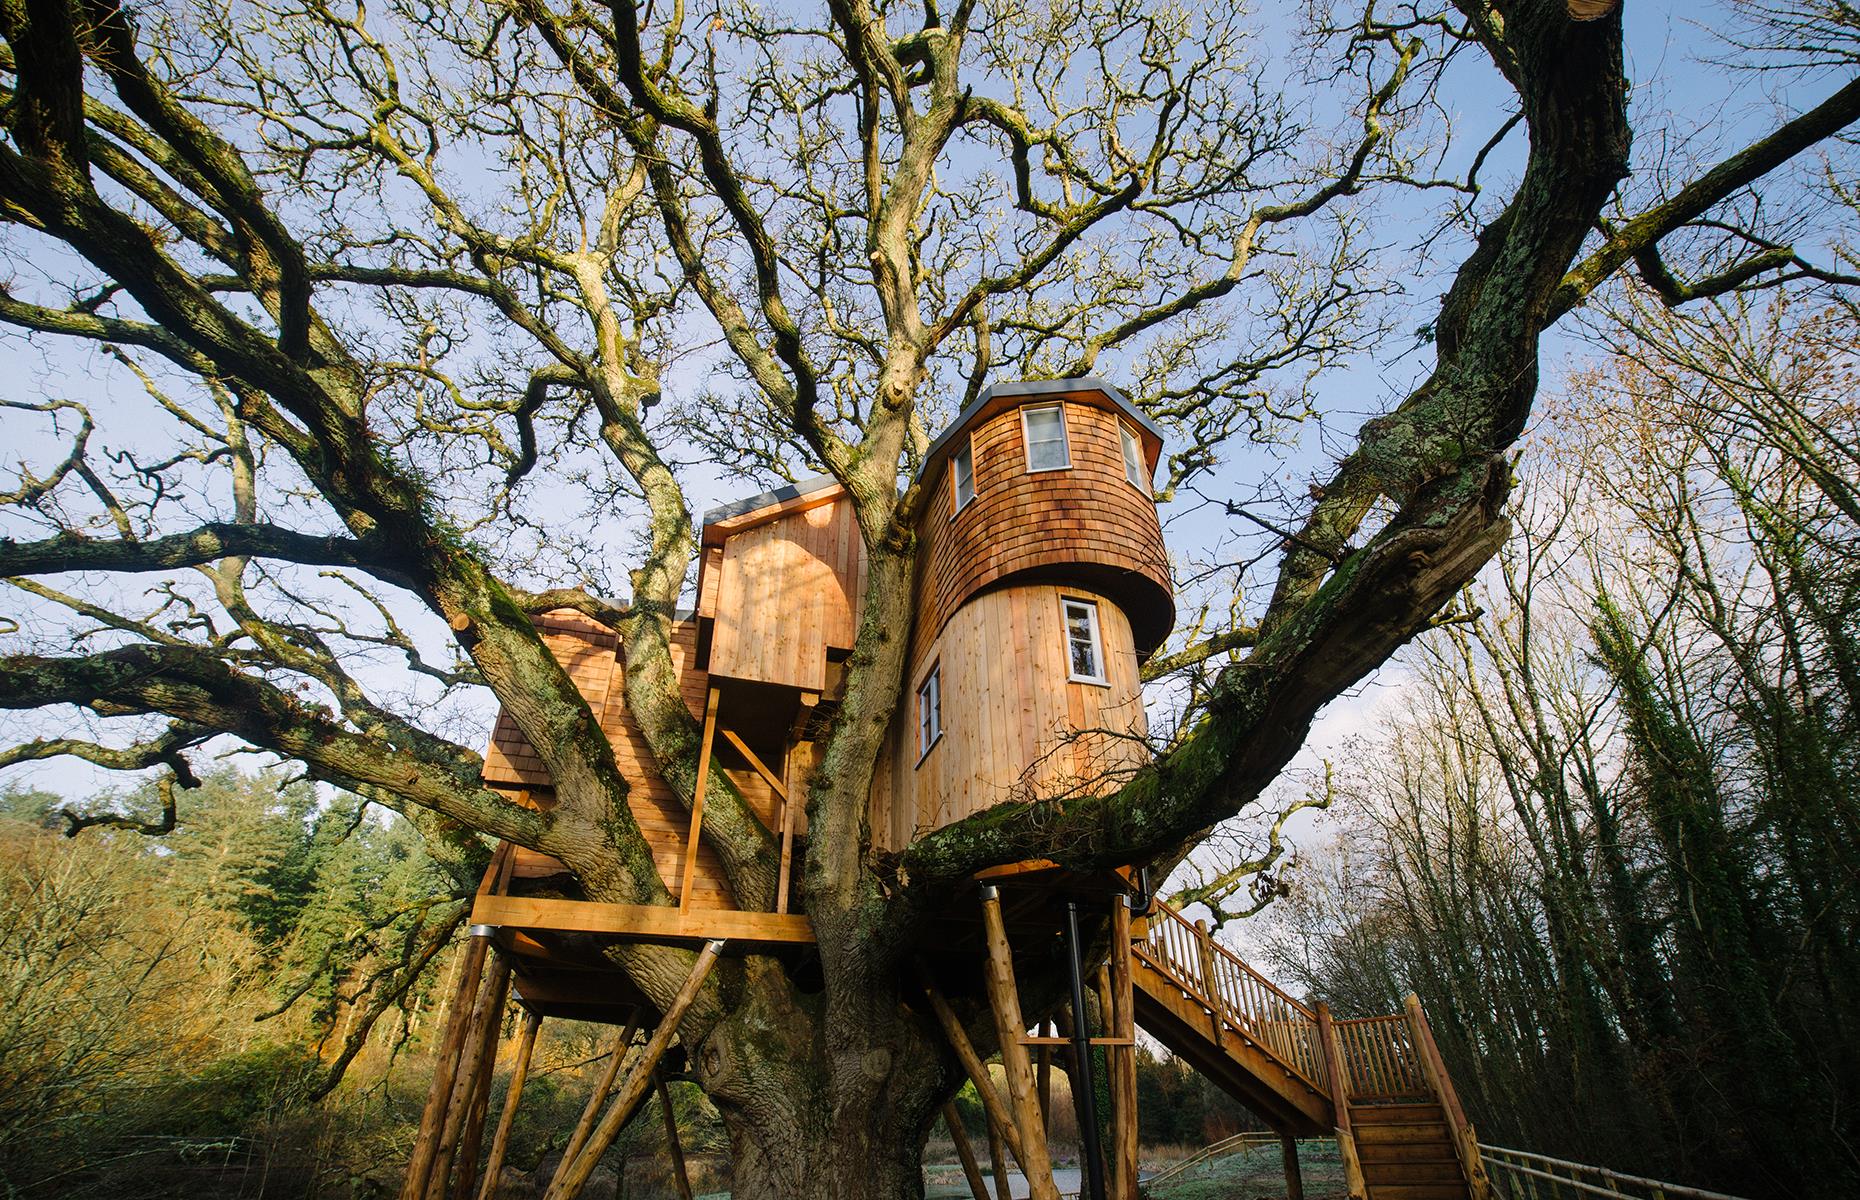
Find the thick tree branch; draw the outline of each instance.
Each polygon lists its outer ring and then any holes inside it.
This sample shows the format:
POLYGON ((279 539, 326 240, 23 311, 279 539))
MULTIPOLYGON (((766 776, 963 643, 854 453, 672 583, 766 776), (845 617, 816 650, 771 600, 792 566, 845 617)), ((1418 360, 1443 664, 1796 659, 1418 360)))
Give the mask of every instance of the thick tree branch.
MULTIPOLYGON (((1615 228, 1603 244, 1570 270, 1554 294, 1550 311, 1553 318, 1566 313, 1628 261, 1656 246, 1660 240, 1791 159, 1860 119, 1860 81, 1857 77, 1821 103, 1714 166, 1667 199, 1615 228)), ((1784 264, 1771 261, 1765 268, 1784 264)))
POLYGON ((387 550, 366 540, 333 535, 313 535, 269 525, 215 522, 185 533, 144 540, 100 540, 69 533, 31 543, 0 539, 0 578, 72 571, 146 572, 198 566, 231 556, 266 558, 307 565, 353 567, 388 582, 409 586, 412 580, 387 550))

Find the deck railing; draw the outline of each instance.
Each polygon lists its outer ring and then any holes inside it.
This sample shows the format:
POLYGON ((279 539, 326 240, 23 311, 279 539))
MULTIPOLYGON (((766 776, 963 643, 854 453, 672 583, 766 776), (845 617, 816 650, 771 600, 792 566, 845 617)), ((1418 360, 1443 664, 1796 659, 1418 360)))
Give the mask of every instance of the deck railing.
POLYGON ((1619 1200, 1741 1200, 1724 1193, 1698 1189, 1531 1153, 1482 1144, 1478 1146, 1495 1194, 1507 1200, 1586 1200, 1596 1196, 1619 1200))
POLYGON ((1431 1100, 1435 1098, 1421 1067, 1410 1024, 1405 1015, 1336 1020, 1335 1025, 1342 1051, 1350 1097, 1355 1100, 1382 1101, 1431 1100))
POLYGON ((1173 909, 1157 902, 1149 918, 1147 933, 1134 949, 1152 965, 1167 974, 1237 1033, 1299 1076, 1315 1090, 1323 1091, 1324 1068, 1315 1014, 1213 939, 1204 927, 1186 920, 1173 909))

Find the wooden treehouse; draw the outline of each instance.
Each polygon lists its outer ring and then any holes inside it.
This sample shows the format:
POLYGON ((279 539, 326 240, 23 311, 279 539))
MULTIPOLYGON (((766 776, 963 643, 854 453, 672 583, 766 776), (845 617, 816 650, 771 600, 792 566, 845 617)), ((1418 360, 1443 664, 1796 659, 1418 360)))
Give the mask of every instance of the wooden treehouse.
MULTIPOLYGON (((816 739, 839 699, 864 592, 865 550, 843 488, 825 477, 750 498, 704 515, 696 607, 676 623, 672 653, 685 700, 702 729, 696 795, 711 772, 724 772, 782 848, 775 911, 742 911, 703 832, 703 804, 687 805, 661 777, 625 702, 615 633, 578 613, 558 610, 538 620, 545 641, 600 718, 631 788, 628 801, 675 905, 634 906, 561 899, 576 892, 561 862, 507 843, 499 848, 473 905, 473 932, 403 1197, 491 1197, 538 1022, 552 1016, 608 1022, 623 1030, 547 1194, 553 1200, 575 1197, 616 1135, 655 1088, 669 1120, 661 1067, 685 1008, 720 954, 748 951, 806 958, 813 938, 796 871, 809 832, 802 802, 817 760, 816 739), (702 947, 683 993, 662 1014, 599 954, 603 944, 632 941, 702 947), (508 1098, 483 1173, 477 1169, 501 1012, 510 999, 527 1015, 508 1098), (638 1034, 648 1039, 621 1081, 622 1053, 638 1034)), ((1173 625, 1172 583, 1150 481, 1163 444, 1158 429, 1108 384, 1082 379, 995 386, 975 401, 932 443, 919 477, 927 485, 906 687, 870 792, 870 830, 879 849, 891 849, 1002 801, 1108 788, 1148 759, 1139 669, 1173 625)), ((1142 891, 1137 871, 1086 877, 1028 862, 985 871, 918 968, 922 994, 982 1097, 992 1130, 1039 1200, 1056 1196, 1045 1141, 1046 1078, 1057 1056, 1089 1076, 1092 1046, 1104 1047, 1113 1109, 1100 1120, 1088 1077, 1075 1084, 1085 1137, 1088 1196, 1136 1197, 1135 1028, 1141 1028, 1248 1107, 1284 1139, 1289 1193, 1299 1196, 1295 1138, 1336 1137, 1352 1195, 1363 1200, 1459 1200, 1485 1194, 1477 1147, 1416 1002, 1404 1014, 1338 1021, 1280 991, 1206 933, 1142 891), (1028 1032, 1014 960, 1070 961, 1071 995, 1056 1011, 1064 1035, 1028 1032), (950 1002, 960 993, 992 1010, 1006 1086, 991 1078, 950 1002), (1081 976, 1080 919, 1097 931, 1109 917, 1110 955, 1094 979, 1081 976)), ((484 781, 532 805, 551 804, 550 779, 514 722, 501 715, 485 758, 484 781)), ((961 1125, 950 1125, 977 1200, 988 1196, 961 1125)))

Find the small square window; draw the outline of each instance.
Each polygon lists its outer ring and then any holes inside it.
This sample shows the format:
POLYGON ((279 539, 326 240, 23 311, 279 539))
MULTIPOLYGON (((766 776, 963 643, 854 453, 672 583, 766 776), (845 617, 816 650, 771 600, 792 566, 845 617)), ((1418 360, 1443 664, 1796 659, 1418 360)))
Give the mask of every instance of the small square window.
POLYGON ((1021 411, 1029 472, 1063 469, 1071 467, 1066 431, 1064 409, 1061 405, 1023 407, 1021 411))
POLYGON ((933 666, 917 691, 918 710, 919 754, 920 761, 942 736, 940 709, 940 664, 933 666))
POLYGON ((953 493, 952 517, 975 498, 972 444, 966 440, 961 448, 951 458, 951 474, 953 493))
POLYGON ((1067 599, 1062 601, 1062 610, 1065 624, 1070 681, 1104 684, 1106 680, 1096 604, 1088 601, 1067 599))
POLYGON ((1144 460, 1140 441, 1133 430, 1128 424, 1119 422, 1122 449, 1127 480, 1134 486, 1147 493, 1149 489, 1144 468, 1144 460))

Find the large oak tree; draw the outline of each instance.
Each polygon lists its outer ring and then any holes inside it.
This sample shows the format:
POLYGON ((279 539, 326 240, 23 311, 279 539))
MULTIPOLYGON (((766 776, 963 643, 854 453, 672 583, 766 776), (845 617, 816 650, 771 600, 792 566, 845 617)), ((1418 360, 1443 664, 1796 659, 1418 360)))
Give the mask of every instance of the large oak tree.
MULTIPOLYGON (((668 903, 601 727, 531 625, 537 612, 573 606, 618 630, 629 703, 668 781, 690 798, 698 731, 675 690, 668 635, 695 556, 689 488, 728 470, 759 478, 824 468, 849 489, 870 562, 859 639, 809 796, 805 889, 825 989, 753 954, 718 970, 680 1030, 733 1138, 740 1196, 911 1196, 927 1125, 960 1076, 907 978, 924 918, 982 867, 1040 856, 1076 867, 1167 860, 1260 795, 1292 757, 1316 713, 1431 621, 1505 538, 1506 452, 1531 413, 1543 331, 1630 264, 1673 302, 1818 269, 1783 240, 1737 222, 1748 187, 1860 117, 1849 9, 1752 7, 1749 55, 1808 30, 1825 97, 1695 175, 1622 187, 1632 162, 1621 14, 1610 0, 1472 0, 1288 17, 1258 31, 1229 11, 1125 0, 1042 7, 1001 0, 768 8, 730 2, 502 0, 350 6, 297 0, 0 0, 0 205, 12 267, 0 318, 48 353, 52 375, 85 365, 115 412, 140 388, 141 415, 99 423, 100 397, 8 397, 8 427, 32 417, 67 439, 17 477, 0 571, 20 594, 0 706, 46 710, 72 727, 7 750, 4 763, 63 754, 190 779, 189 754, 229 736, 406 815, 465 870, 499 837, 561 858, 591 899, 668 903), (1092 373, 1112 375, 1172 436, 1163 492, 1206 496, 1273 540, 1276 575, 1214 601, 1154 669, 1198 668, 1194 708, 1153 767, 1106 794, 1016 803, 928 835, 892 859, 872 854, 863 824, 869 780, 901 685, 914 560, 915 467, 939 423, 993 380, 1092 373), (1322 380, 1385 333, 1392 279, 1371 224, 1382 196, 1449 197, 1428 248, 1461 247, 1430 326, 1432 365, 1295 503, 1257 504, 1214 468, 1248 439, 1268 441, 1325 397, 1322 380), (485 687, 515 720, 550 771, 559 803, 539 814, 481 785, 476 751, 448 734, 446 696, 485 687), (1463 146, 1439 111, 1474 88, 1492 113, 1463 146)), ((744 907, 769 906, 778 858, 727 782, 712 777, 705 828, 744 907)), ((690 965, 680 949, 628 945, 611 955, 647 995, 669 1001, 690 965)))

